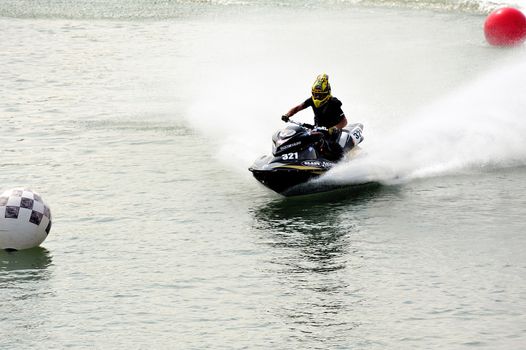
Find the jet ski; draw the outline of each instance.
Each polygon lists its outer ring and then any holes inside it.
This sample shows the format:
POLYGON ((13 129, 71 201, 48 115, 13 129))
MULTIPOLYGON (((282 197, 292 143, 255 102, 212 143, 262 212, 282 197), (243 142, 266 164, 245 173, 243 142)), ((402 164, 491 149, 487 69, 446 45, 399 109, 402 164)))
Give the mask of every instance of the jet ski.
POLYGON ((285 196, 296 195, 305 191, 297 191, 311 180, 323 175, 339 162, 348 157, 349 152, 363 141, 363 125, 359 123, 352 124, 347 126, 334 135, 330 135, 325 127, 318 127, 289 120, 287 127, 275 133, 272 137, 272 154, 260 156, 249 169, 258 181, 270 189, 285 196), (329 136, 338 141, 336 145, 328 142, 329 136), (342 148, 334 151, 334 148, 338 145, 342 148))

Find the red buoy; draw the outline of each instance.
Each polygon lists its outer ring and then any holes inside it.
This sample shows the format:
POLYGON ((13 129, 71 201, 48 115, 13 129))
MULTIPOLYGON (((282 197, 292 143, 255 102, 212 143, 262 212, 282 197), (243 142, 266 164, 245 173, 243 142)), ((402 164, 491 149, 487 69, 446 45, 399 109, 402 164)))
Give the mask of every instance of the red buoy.
POLYGON ((488 15, 484 25, 484 31, 486 39, 491 45, 498 46, 513 46, 522 43, 526 38, 526 17, 522 12, 514 8, 506 7, 494 11, 488 15))

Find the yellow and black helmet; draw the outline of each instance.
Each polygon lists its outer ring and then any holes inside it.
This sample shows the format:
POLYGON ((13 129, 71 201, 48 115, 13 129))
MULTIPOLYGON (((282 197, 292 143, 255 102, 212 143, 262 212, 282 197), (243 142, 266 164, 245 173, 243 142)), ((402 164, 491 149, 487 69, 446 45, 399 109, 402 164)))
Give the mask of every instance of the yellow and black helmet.
POLYGON ((331 97, 331 88, 329 83, 327 74, 323 73, 323 74, 318 75, 311 89, 313 102, 316 108, 318 108, 325 104, 331 97))

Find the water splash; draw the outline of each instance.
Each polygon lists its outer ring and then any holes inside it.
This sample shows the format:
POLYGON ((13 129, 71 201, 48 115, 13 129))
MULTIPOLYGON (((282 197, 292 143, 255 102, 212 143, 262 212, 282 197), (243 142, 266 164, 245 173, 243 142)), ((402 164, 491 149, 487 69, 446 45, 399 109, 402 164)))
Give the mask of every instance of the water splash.
POLYGON ((365 151, 357 159, 336 168, 327 175, 323 181, 342 183, 360 183, 370 181, 388 183, 408 181, 417 178, 437 176, 462 172, 483 168, 500 168, 526 165, 526 118, 524 114, 526 107, 526 91, 522 88, 526 75, 526 65, 522 52, 519 62, 493 71, 422 110, 391 132, 369 141, 365 151))
MULTIPOLYGON (((318 50, 312 43, 327 39, 317 31, 305 36, 315 15, 307 12, 294 25, 285 20, 288 15, 268 17, 262 23, 239 19, 226 24, 214 23, 213 30, 204 30, 189 57, 195 57, 188 72, 200 72, 190 80, 193 86, 184 116, 190 126, 209 139, 212 152, 218 159, 244 174, 255 159, 271 150, 270 135, 283 126, 279 115, 309 96, 309 88, 317 72, 326 71, 331 75, 333 89, 344 102, 350 121, 364 123, 366 140, 361 157, 332 171, 323 180, 344 183, 372 180, 386 182, 438 175, 483 166, 508 166, 522 163, 522 142, 514 143, 506 128, 511 128, 518 136, 523 127, 519 114, 526 100, 521 89, 525 68, 521 63, 507 64, 509 68, 497 70, 459 89, 454 88, 486 72, 487 67, 502 59, 505 52, 485 47, 481 33, 482 17, 448 16, 421 17, 411 12, 399 17, 395 12, 380 12, 396 30, 392 36, 388 36, 385 23, 372 21, 379 14, 353 11, 345 13, 345 21, 332 12, 318 22, 320 26, 330 25, 334 32, 325 50, 318 50), (373 34, 380 39, 372 44, 368 39, 373 34), (423 104, 427 107, 414 115, 414 110, 423 104), (445 91, 451 91, 450 96, 437 100, 445 91), (422 28, 418 35, 413 35, 413 27, 422 28), (459 37, 458 31, 468 29, 468 34, 459 37)), ((312 122, 311 110, 296 114, 295 119, 304 122, 312 122)))

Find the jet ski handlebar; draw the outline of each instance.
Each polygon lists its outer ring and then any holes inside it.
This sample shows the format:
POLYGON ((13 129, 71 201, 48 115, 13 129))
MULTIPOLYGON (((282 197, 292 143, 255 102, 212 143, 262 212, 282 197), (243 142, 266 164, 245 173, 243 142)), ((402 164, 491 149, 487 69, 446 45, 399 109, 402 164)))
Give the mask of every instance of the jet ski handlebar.
POLYGON ((282 120, 286 122, 290 123, 306 128, 310 130, 321 132, 327 132, 328 130, 327 128, 306 123, 300 123, 290 119, 290 118, 286 116, 282 116, 282 120))

